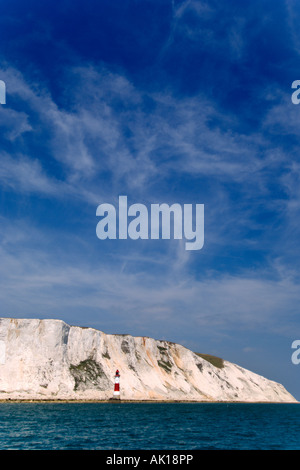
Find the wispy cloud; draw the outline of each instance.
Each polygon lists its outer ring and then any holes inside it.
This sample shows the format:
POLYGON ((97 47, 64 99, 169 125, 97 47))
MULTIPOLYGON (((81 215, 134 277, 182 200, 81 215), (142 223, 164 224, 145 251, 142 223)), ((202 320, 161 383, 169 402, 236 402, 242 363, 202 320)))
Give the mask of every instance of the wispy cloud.
POLYGON ((7 186, 17 192, 33 193, 37 193, 49 196, 55 196, 55 194, 59 194, 64 185, 63 183, 53 180, 45 174, 39 160, 34 160, 22 155, 12 157, 7 154, 3 153, 0 156, 0 180, 3 187, 7 186))
POLYGON ((22 223, 18 225, 19 235, 2 220, 7 241, 2 243, 0 275, 2 288, 1 293, 2 315, 41 317, 55 316, 72 323, 80 311, 80 322, 87 325, 94 323, 102 330, 116 328, 134 334, 146 334, 150 329, 156 337, 172 337, 182 331, 187 340, 194 341, 194 331, 206 332, 209 336, 217 329, 219 334, 242 329, 268 328, 269 332, 278 330, 284 324, 285 334, 292 334, 294 330, 288 328, 289 323, 293 324, 300 298, 299 284, 287 272, 278 270, 278 279, 267 280, 258 272, 244 272, 243 276, 236 277, 225 274, 198 280, 188 273, 188 266, 181 259, 182 253, 178 251, 176 255, 162 260, 163 268, 155 271, 155 275, 145 266, 149 266, 148 260, 129 259, 127 265, 121 265, 118 260, 106 257, 98 265, 84 260, 84 255, 74 261, 74 256, 60 254, 59 259, 55 256, 56 249, 51 242, 47 252, 43 248, 43 233, 22 223))
MULTIPOLYGON (((29 159, 33 160, 33 172, 43 174, 44 181, 48 171, 47 159, 53 159, 59 163, 65 183, 85 192, 99 191, 99 183, 103 175, 108 175, 115 190, 120 187, 137 191, 151 187, 154 178, 159 181, 173 174, 185 174, 226 180, 242 184, 253 181, 262 181, 264 168, 269 164, 270 153, 266 152, 272 143, 259 133, 244 135, 234 130, 236 123, 234 119, 217 108, 214 103, 199 95, 192 98, 176 97, 170 93, 147 93, 137 89, 123 76, 90 66, 75 69, 69 72, 71 80, 77 84, 68 93, 69 101, 73 103, 68 109, 60 108, 46 90, 39 91, 27 84, 17 71, 10 69, 3 74, 10 86, 10 93, 26 104, 27 112, 14 110, 8 107, 7 112, 10 117, 9 134, 4 134, 8 140, 14 140, 14 154, 23 154, 26 147, 26 165, 20 161, 19 168, 29 169, 29 159), (24 132, 31 136, 27 141, 21 140, 24 132), (39 146, 28 143, 34 138, 39 141, 39 146), (264 155, 260 152, 264 146, 264 155)), ((276 109, 272 109, 272 120, 268 118, 265 124, 269 129, 276 118, 276 109)), ((2 165, 4 175, 5 161, 8 165, 11 160, 5 158, 2 165)))
MULTIPOLYGON (((280 216, 295 200, 295 182, 290 171, 282 175, 279 170, 283 166, 295 171, 281 149, 275 151, 271 133, 278 121, 283 130, 282 113, 287 105, 282 95, 279 103, 272 107, 262 128, 245 135, 238 130, 236 119, 220 110, 216 104, 199 94, 189 97, 179 97, 170 92, 147 92, 137 88, 123 74, 113 73, 102 67, 82 66, 68 71, 72 87, 68 90, 65 108, 59 106, 49 92, 30 84, 13 68, 4 72, 11 97, 17 100, 14 108, 8 104, 9 130, 3 137, 13 153, 2 151, 0 166, 0 176, 3 186, 17 193, 42 195, 54 199, 65 197, 93 205, 114 200, 125 190, 133 199, 141 197, 148 202, 153 198, 164 197, 167 203, 177 197, 165 183, 171 176, 175 182, 177 177, 200 178, 196 195, 186 189, 184 194, 194 198, 206 197, 208 201, 205 226, 205 245, 216 258, 224 255, 224 247, 241 247, 252 250, 253 239, 247 237, 249 230, 264 231, 270 222, 257 220, 257 208, 264 204, 266 210, 276 210, 280 216), (274 176, 285 196, 270 197, 270 183, 274 183, 274 176), (58 171, 52 171, 51 161, 58 163, 58 171), (232 195, 229 184, 233 186, 239 197, 232 195), (205 187, 201 188, 201 183, 205 178, 205 187), (153 193, 154 185, 159 193, 153 193)), ((276 248, 284 239, 284 232, 275 245, 269 245, 264 237, 257 239, 255 249, 267 252, 266 264, 254 272, 246 265, 235 275, 205 267, 201 276, 202 257, 194 273, 195 261, 179 244, 174 243, 165 250, 129 250, 127 256, 118 249, 113 256, 106 255, 104 245, 99 246, 100 261, 83 262, 88 248, 77 244, 86 232, 81 224, 77 239, 69 241, 74 251, 81 254, 74 260, 61 255, 67 243, 62 233, 59 246, 60 258, 56 259, 54 246, 44 246, 41 241, 45 235, 40 228, 35 234, 41 246, 35 246, 33 258, 29 219, 24 218, 25 239, 8 241, 7 236, 2 239, 1 255, 2 303, 8 315, 24 313, 24 304, 30 315, 50 315, 55 309, 60 316, 70 320, 72 312, 86 309, 94 321, 100 310, 102 320, 108 314, 122 325, 137 331, 151 324, 151 318, 157 318, 156 336, 160 328, 166 334, 171 320, 174 330, 183 324, 185 313, 196 328, 218 328, 226 330, 233 325, 246 328, 269 324, 278 325, 283 308, 292 313, 298 300, 298 283, 290 265, 291 278, 281 276, 270 261, 276 248), (15 246, 26 247, 25 252, 12 253, 15 246)), ((8 234, 8 220, 3 219, 8 234)))

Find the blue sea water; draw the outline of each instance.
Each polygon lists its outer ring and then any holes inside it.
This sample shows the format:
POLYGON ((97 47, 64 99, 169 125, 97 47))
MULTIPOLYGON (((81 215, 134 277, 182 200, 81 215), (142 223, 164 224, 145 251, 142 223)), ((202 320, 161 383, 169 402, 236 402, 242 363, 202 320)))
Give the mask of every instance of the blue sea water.
POLYGON ((0 450, 8 450, 170 450, 198 450, 211 449, 244 450, 261 449, 269 450, 276 449, 281 450, 300 449, 300 404, 243 404, 205 403, 28 403, 0 403, 0 450))

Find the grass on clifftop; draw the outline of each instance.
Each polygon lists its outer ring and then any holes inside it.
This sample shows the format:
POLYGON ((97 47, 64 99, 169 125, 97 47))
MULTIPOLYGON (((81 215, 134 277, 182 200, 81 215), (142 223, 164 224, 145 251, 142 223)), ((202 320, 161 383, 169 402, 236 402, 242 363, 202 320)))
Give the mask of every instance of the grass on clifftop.
POLYGON ((222 368, 224 367, 224 363, 223 359, 220 358, 212 355, 197 353, 195 353, 195 354, 204 359, 210 363, 214 366, 221 369, 222 368))

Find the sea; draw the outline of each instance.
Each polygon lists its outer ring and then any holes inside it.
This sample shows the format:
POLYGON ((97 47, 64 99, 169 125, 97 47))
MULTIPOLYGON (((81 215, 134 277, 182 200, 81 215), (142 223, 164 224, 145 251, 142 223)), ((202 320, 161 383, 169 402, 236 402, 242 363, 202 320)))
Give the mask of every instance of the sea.
POLYGON ((158 450, 162 451, 215 450, 300 450, 300 404, 290 404, 200 403, 54 403, 36 403, 2 402, 0 406, 0 450, 104 450, 114 452, 118 450, 158 450))

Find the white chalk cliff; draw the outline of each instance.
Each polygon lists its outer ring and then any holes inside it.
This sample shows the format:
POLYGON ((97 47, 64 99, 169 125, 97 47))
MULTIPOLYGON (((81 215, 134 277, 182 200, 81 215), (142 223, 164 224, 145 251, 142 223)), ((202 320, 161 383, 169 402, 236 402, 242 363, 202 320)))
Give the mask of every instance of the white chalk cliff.
POLYGON ((221 359, 203 355, 201 356, 178 344, 156 340, 146 337, 135 337, 128 335, 116 335, 106 334, 95 329, 70 326, 60 320, 18 319, 0 318, 0 399, 63 400, 107 400, 113 397, 115 370, 119 369, 121 377, 120 383, 121 399, 128 400, 179 400, 196 401, 297 402, 294 398, 282 385, 221 359))

